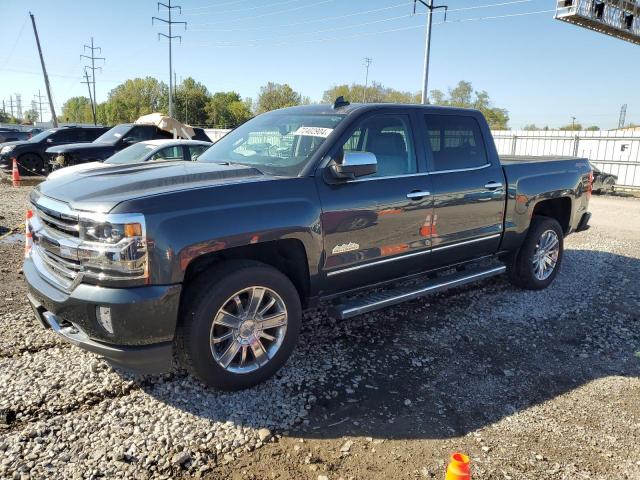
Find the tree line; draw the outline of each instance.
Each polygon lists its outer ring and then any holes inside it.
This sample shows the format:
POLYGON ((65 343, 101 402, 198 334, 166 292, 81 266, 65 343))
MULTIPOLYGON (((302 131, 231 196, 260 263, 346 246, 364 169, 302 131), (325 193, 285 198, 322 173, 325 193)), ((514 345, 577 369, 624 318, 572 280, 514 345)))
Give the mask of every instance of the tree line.
MULTIPOLYGON (((204 84, 189 77, 176 86, 174 92, 174 117, 183 123, 216 128, 234 128, 258 114, 280 108, 313 103, 309 98, 294 90, 290 85, 271 82, 261 87, 256 99, 242 98, 239 93, 232 91, 211 93, 204 84)), ((96 117, 98 123, 108 125, 131 122, 143 115, 154 112, 168 112, 168 85, 152 77, 129 79, 109 92, 107 100, 97 105, 96 117)), ((493 106, 488 93, 484 91, 475 91, 469 82, 461 81, 456 87, 449 89, 447 93, 437 90, 430 91, 430 103, 437 105, 446 105, 479 109, 485 114, 492 128, 507 129, 509 118, 507 110, 493 106)), ((420 103, 420 93, 396 90, 375 82, 370 85, 352 84, 335 85, 325 91, 322 97, 322 103, 332 103, 340 96, 353 103, 361 102, 374 103, 420 103)), ((90 98, 80 96, 70 98, 64 103, 59 120, 64 122, 89 123, 93 121, 90 98)))

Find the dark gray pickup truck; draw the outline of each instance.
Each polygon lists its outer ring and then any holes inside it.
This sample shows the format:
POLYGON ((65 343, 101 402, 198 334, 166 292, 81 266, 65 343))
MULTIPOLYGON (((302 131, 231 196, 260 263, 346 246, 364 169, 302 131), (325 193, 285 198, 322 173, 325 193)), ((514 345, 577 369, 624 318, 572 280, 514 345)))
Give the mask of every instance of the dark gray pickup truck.
POLYGON ((133 370, 160 371, 173 367, 174 359, 210 386, 226 389, 246 388, 261 382, 281 368, 295 347, 304 309, 313 308, 321 300, 329 300, 337 318, 347 318, 441 290, 505 273, 518 288, 545 289, 556 278, 562 260, 564 236, 588 228, 592 173, 586 158, 499 158, 485 119, 478 111, 411 105, 352 105, 340 100, 335 104, 295 107, 262 114, 225 136, 194 162, 171 162, 119 165, 93 164, 43 182, 31 192, 32 216, 28 225, 34 242, 23 263, 30 301, 40 321, 72 343, 133 370))

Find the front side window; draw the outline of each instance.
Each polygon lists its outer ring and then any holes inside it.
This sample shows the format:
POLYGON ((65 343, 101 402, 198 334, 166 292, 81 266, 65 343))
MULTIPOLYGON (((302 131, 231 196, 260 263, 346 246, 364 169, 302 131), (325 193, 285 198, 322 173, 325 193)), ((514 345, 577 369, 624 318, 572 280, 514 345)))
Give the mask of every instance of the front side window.
POLYGON ((369 117, 362 121, 355 129, 350 137, 343 146, 343 152, 355 151, 360 152, 369 152, 375 154, 377 162, 377 173, 371 176, 380 177, 395 176, 416 173, 417 169, 416 158, 413 149, 413 143, 410 131, 409 118, 405 115, 386 115, 382 114, 369 117))
POLYGON ((142 162, 154 150, 155 146, 143 142, 132 145, 119 151, 107 159, 104 163, 111 164, 126 164, 142 162))
POLYGON ((260 115, 240 126, 223 137, 198 158, 198 161, 214 163, 234 163, 251 166, 266 173, 282 176, 298 176, 314 154, 340 122, 344 119, 344 115, 330 114, 301 114, 282 111, 275 111, 260 115))
POLYGON ((167 161, 184 160, 182 146, 170 146, 162 149, 155 153, 149 160, 156 161, 167 161))
POLYGON ((189 157, 191 161, 195 161, 211 146, 207 145, 192 145, 188 147, 189 151, 189 157))
POLYGON ((434 171, 447 171, 481 167, 488 164, 485 147, 478 123, 473 117, 468 116, 428 114, 424 116, 429 134, 429 144, 431 148, 434 171))

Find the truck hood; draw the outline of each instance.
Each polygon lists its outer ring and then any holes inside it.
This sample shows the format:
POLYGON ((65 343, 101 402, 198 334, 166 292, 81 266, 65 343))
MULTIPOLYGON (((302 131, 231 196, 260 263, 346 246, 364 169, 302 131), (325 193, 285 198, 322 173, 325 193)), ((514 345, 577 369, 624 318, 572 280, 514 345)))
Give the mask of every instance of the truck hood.
POLYGON ((34 145, 27 141, 8 141, 10 142, 6 142, 0 143, 0 148, 4 147, 5 146, 15 146, 16 148, 23 145, 34 145))
POLYGON ((50 147, 45 151, 50 154, 65 153, 70 153, 82 151, 102 151, 100 150, 108 151, 114 149, 114 145, 106 143, 97 143, 92 142, 88 143, 78 143, 59 145, 50 147))
POLYGON ((72 209, 106 213, 123 201, 194 188, 213 187, 233 183, 265 180, 273 178, 265 175, 255 168, 239 165, 224 165, 200 162, 173 161, 169 162, 149 162, 141 164, 113 165, 93 163, 80 166, 66 174, 67 167, 35 188, 40 194, 67 203, 72 209))

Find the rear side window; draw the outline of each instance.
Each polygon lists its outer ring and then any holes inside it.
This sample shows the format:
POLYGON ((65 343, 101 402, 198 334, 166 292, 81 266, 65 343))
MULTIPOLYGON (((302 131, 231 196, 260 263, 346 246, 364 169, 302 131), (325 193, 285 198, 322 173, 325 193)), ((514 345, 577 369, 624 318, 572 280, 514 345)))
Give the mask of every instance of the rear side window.
POLYGON ((429 144, 431 148, 433 164, 433 171, 439 171, 456 170, 481 167, 488 163, 485 147, 478 122, 472 117, 468 116, 444 115, 425 115, 425 119, 429 137, 429 144))

